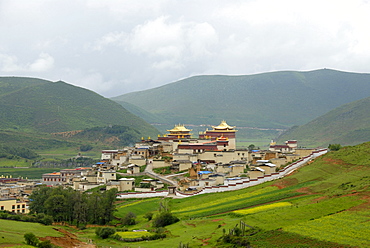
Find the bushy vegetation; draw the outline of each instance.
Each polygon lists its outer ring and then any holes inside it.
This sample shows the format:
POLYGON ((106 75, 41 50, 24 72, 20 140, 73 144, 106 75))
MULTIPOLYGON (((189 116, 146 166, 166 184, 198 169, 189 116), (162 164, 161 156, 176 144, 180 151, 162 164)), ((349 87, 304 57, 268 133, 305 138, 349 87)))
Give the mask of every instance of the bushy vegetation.
POLYGON ((101 227, 97 228, 95 234, 96 232, 96 235, 102 238, 103 239, 109 238, 108 237, 113 235, 116 232, 114 228, 107 227, 99 228, 101 227))
POLYGON ((34 159, 38 158, 39 156, 37 153, 27 148, 19 146, 9 146, 1 145, 0 143, 0 158, 6 158, 10 159, 17 158, 34 159))
POLYGON ((179 219, 171 213, 171 212, 168 206, 168 202, 163 200, 163 201, 160 202, 158 213, 159 212, 154 218, 153 221, 153 227, 164 227, 170 225, 179 221, 179 219))

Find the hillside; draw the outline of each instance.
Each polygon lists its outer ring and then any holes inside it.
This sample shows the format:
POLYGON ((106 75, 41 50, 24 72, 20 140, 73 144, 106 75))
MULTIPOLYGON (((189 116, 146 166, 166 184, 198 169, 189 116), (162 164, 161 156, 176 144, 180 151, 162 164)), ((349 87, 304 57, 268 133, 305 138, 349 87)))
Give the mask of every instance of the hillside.
MULTIPOLYGON (((230 124, 242 127, 286 128, 295 125, 301 125, 343 104, 370 96, 370 74, 352 73, 323 69, 309 72, 284 71, 240 76, 224 76, 220 75, 208 76, 195 76, 156 88, 143 91, 130 93, 113 98, 113 100, 128 102, 162 119, 163 123, 208 124, 215 125, 223 119, 227 120, 230 124)), ((145 119, 148 115, 142 114, 141 117, 145 119)))
MULTIPOLYGON (((284 178, 252 187, 236 191, 210 194, 199 195, 183 199, 172 199, 168 201, 173 213, 180 218, 180 222, 167 227, 168 237, 162 240, 145 242, 125 243, 131 247, 169 247, 180 243, 187 244, 191 247, 205 246, 210 247, 232 247, 227 245, 223 246, 218 242, 223 232, 227 232, 242 221, 249 225, 247 238, 251 243, 251 247, 292 247, 370 247, 370 240, 368 236, 370 207, 370 191, 368 187, 368 179, 370 175, 370 142, 351 147, 345 147, 338 151, 326 154, 284 178)), ((129 229, 140 229, 148 227, 147 220, 142 217, 148 212, 156 212, 159 199, 129 200, 120 204, 116 215, 120 217, 131 211, 138 216, 139 223, 129 229)))
POLYGON ((305 146, 322 146, 326 147, 331 144, 353 145, 365 142, 370 141, 370 97, 346 104, 345 104, 327 113, 302 126, 297 126, 288 130, 278 138, 278 142, 282 142, 286 140, 293 139, 299 140, 299 143, 305 146))
POLYGON ((140 118, 132 114, 120 105, 89 90, 74 86, 61 81, 53 82, 32 78, 8 77, 0 77, 0 120, 0 129, 17 130, 35 132, 45 132, 49 133, 79 130, 98 126, 119 125, 135 128, 142 135, 155 135, 159 132, 150 125, 140 118))

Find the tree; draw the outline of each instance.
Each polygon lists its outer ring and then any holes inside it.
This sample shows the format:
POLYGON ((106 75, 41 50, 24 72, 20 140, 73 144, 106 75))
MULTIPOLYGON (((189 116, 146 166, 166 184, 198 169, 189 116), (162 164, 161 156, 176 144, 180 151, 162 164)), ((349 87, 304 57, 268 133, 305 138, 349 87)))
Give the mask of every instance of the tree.
POLYGON ((136 215, 134 213, 130 212, 128 212, 124 217, 122 220, 122 224, 125 225, 135 225, 136 223, 136 215))
POLYGON ((153 226, 156 227, 162 227, 175 223, 179 221, 179 219, 170 212, 167 201, 163 201, 161 202, 160 203, 159 210, 159 214, 155 216, 155 217, 153 220, 153 226))
POLYGON ((38 189, 33 191, 29 198, 30 198, 30 203, 29 208, 31 213, 46 213, 45 202, 49 197, 51 195, 52 189, 48 187, 44 186, 40 187, 38 189))
POLYGON ((26 242, 26 244, 33 246, 38 246, 39 242, 38 238, 32 233, 26 233, 25 235, 24 233, 24 238, 26 242))
POLYGON ((67 203, 66 199, 64 195, 51 195, 45 202, 45 206, 47 210, 47 214, 52 216, 56 221, 60 221, 65 220, 67 209, 67 203))
POLYGON ((250 144, 248 147, 249 152, 250 151, 255 149, 255 145, 254 144, 250 144))

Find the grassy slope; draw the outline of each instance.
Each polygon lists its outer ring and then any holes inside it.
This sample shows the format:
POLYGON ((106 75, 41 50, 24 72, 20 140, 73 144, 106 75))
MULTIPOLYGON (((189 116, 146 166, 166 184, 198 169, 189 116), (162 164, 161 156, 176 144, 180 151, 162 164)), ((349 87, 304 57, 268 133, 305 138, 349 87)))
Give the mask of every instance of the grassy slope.
POLYGON ((158 132, 143 120, 127 111, 118 104, 91 91, 62 82, 50 82, 43 80, 13 77, 11 78, 0 78, 0 117, 2 121, 0 125, 0 129, 19 129, 29 131, 54 132, 77 130, 99 126, 118 124, 133 127, 143 134, 150 133, 150 135, 154 135, 158 132))
MULTIPOLYGON (((346 247, 351 244, 360 247, 368 247, 370 243, 367 233, 370 224, 367 220, 370 213, 370 191, 368 187, 368 180, 370 176, 370 142, 352 147, 346 147, 337 152, 332 152, 319 158, 313 163, 300 169, 291 175, 283 179, 238 191, 204 195, 183 199, 174 199, 170 200, 171 209, 182 221, 167 227, 171 234, 170 238, 156 241, 133 243, 127 244, 131 247, 166 247, 171 244, 190 243, 191 247, 207 244, 211 247, 215 247, 217 238, 221 236, 223 227, 227 230, 238 223, 240 219, 250 225, 259 227, 263 230, 250 238, 253 247, 346 247), (243 208, 258 209, 257 206, 270 204, 275 202, 287 202, 288 207, 272 208, 262 212, 258 211, 247 215, 240 215, 234 214, 230 211, 243 208)), ((143 218, 143 213, 157 210, 153 199, 135 201, 131 200, 126 202, 126 207, 119 207, 118 212, 121 217, 129 211, 136 213, 135 209, 142 209, 136 214, 141 222, 132 228, 151 228, 143 218)))
POLYGON ((327 69, 308 72, 276 72, 245 76, 196 76, 153 89, 126 94, 112 99, 119 101, 126 101, 162 118, 164 122, 171 123, 216 124, 225 118, 231 125, 242 126, 273 127, 287 127, 305 123, 343 104, 369 96, 370 92, 370 74, 360 74, 335 71, 327 69))
POLYGON ((61 236, 60 233, 54 230, 52 226, 46 226, 36 223, 28 223, 16 221, 8 220, 4 220, 0 219, 0 241, 1 247, 12 247, 18 245, 22 247, 34 247, 32 246, 25 245, 23 234, 30 232, 34 233, 38 237, 53 236, 57 237, 61 236))
POLYGON ((280 142, 291 139, 299 140, 300 144, 307 146, 328 146, 328 144, 334 144, 339 143, 343 145, 353 145, 369 141, 370 139, 370 97, 368 97, 363 99, 343 105, 327 113, 304 125, 292 129, 281 135, 278 140, 280 142))

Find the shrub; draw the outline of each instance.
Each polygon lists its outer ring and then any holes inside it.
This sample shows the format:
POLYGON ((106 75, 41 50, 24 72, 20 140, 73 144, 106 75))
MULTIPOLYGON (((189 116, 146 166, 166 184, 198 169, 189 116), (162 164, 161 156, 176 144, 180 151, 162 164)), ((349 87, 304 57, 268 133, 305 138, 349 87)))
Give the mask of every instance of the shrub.
POLYGON ((52 244, 50 240, 46 240, 41 242, 38 244, 38 247, 43 248, 52 248, 55 246, 53 245, 52 244))
POLYGON ((123 219, 122 217, 122 224, 125 225, 135 225, 136 223, 136 215, 134 213, 130 212, 128 212, 124 217, 123 219))
POLYGON ((144 218, 148 219, 148 221, 152 220, 153 216, 153 213, 151 212, 147 212, 144 216, 144 218))
POLYGON ((154 218, 153 222, 153 226, 156 227, 162 227, 175 223, 179 221, 179 219, 171 213, 169 212, 163 212, 161 213, 160 213, 154 218))
POLYGON ((341 149, 343 147, 339 144, 329 144, 328 148, 332 151, 337 151, 341 149))
POLYGON ((97 233, 95 234, 103 239, 106 239, 107 238, 115 233, 115 229, 108 227, 105 227, 101 228, 97 228, 95 233, 97 233))
POLYGON ((33 246, 38 246, 39 242, 38 238, 32 233, 26 233, 25 235, 24 233, 24 238, 26 242, 26 244, 33 246))

